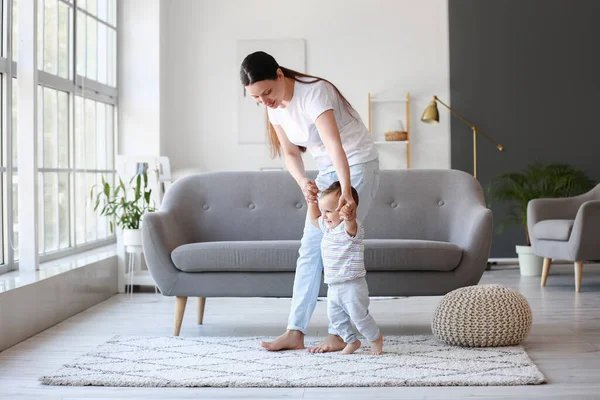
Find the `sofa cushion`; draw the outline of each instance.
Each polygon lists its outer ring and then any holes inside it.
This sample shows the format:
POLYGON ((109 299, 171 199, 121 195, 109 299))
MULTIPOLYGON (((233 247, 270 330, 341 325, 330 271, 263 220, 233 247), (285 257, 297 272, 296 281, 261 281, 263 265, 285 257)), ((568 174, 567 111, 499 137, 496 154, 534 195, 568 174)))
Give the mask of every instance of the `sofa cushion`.
MULTIPOLYGON (((188 272, 295 272, 300 240, 282 240, 280 241, 236 241, 206 242, 182 245, 174 250, 171 256, 174 264, 180 271, 188 272)), ((393 271, 397 270, 422 271, 450 271, 458 265, 462 257, 462 250, 457 246, 449 243, 432 241, 389 239, 371 239, 364 241, 365 247, 365 264, 368 271, 393 271)))
POLYGON ((295 271, 300 244, 300 240, 286 240, 276 241, 267 240, 263 241, 232 241, 206 242, 182 245, 174 250, 171 255, 173 262, 178 269, 187 272, 206 272, 215 271, 222 272, 226 271, 231 272, 263 272, 267 271, 272 272, 295 271))
POLYGON ((409 271, 450 271, 457 267, 462 258, 462 248, 448 242, 420 240, 398 239, 371 239, 364 241, 365 245, 365 264, 368 271, 392 271, 396 270, 409 271))
POLYGON ((533 236, 537 239, 547 240, 568 241, 574 224, 574 220, 557 220, 544 220, 535 224, 533 228, 533 236))

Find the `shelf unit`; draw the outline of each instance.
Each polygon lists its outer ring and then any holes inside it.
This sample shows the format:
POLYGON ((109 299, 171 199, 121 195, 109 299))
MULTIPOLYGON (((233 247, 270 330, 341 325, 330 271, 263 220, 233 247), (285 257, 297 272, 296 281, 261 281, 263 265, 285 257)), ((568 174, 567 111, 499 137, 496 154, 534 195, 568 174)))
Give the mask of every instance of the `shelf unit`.
POLYGON ((410 92, 407 92, 404 99, 398 98, 389 98, 373 96, 369 91, 368 96, 368 129, 372 134, 372 107, 374 103, 405 103, 406 111, 406 124, 407 140, 403 141, 375 141, 374 143, 378 145, 397 145, 401 144, 406 146, 406 168, 410 168, 411 164, 411 145, 410 141, 411 137, 410 110, 411 101, 410 92))

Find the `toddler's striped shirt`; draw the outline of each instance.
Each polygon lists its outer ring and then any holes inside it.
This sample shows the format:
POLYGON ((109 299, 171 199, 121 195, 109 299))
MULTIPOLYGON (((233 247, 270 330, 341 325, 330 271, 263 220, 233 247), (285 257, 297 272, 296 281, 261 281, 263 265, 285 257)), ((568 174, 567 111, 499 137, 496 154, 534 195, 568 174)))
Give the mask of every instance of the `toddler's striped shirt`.
POLYGON ((321 215, 318 219, 319 226, 324 234, 321 244, 321 249, 324 268, 325 284, 343 282, 365 276, 366 272, 364 264, 364 247, 363 243, 364 233, 364 229, 361 223, 357 220, 357 229, 356 236, 353 237, 347 233, 344 220, 335 228, 329 230, 321 215))

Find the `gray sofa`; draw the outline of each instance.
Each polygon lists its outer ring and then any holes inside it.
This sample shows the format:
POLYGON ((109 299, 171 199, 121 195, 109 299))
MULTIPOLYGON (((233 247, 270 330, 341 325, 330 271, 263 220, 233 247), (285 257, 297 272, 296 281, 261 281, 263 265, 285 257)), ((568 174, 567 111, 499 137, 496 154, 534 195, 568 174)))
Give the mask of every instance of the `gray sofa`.
MULTIPOLYGON (((188 296, 199 297, 198 323, 202 323, 206 297, 291 297, 296 263, 306 212, 306 203, 296 183, 288 173, 283 171, 249 171, 245 172, 217 172, 192 175, 176 181, 168 190, 159 211, 145 215, 143 219, 143 246, 148 268, 164 296, 177 296, 174 334, 178 336, 188 296)), ((380 170, 380 186, 366 222, 365 259, 370 296, 410 296, 443 295, 457 288, 478 283, 485 269, 491 245, 492 231, 492 212, 486 208, 481 186, 471 175, 455 170, 411 170, 380 170)), ((323 284, 320 295, 326 296, 326 288, 323 284)))
POLYGON ((539 199, 528 202, 527 215, 528 230, 533 251, 536 255, 544 257, 541 285, 545 287, 552 259, 574 261, 575 288, 578 293, 581 286, 583 261, 600 260, 600 184, 593 189, 582 195, 569 198, 539 199))

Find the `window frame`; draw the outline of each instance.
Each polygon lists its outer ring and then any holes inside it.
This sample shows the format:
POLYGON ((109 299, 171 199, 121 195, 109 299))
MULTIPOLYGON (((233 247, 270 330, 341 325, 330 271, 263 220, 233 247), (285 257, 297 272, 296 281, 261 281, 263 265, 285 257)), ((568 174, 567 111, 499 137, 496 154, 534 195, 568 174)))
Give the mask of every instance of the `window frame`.
MULTIPOLYGON (((75 175, 80 172, 112 174, 114 182, 116 175, 116 159, 118 143, 118 44, 119 28, 118 1, 107 0, 106 22, 82 7, 78 0, 38 0, 38 13, 42 12, 47 1, 56 2, 57 13, 56 46, 56 75, 44 71, 44 60, 38 60, 37 76, 38 90, 46 88, 67 93, 69 115, 68 120, 68 166, 61 166, 57 161, 57 168, 47 168, 40 162, 37 169, 39 184, 38 194, 42 200, 44 193, 43 178, 46 174, 55 173, 57 177, 64 172, 68 177, 68 218, 69 246, 60 250, 60 234, 57 239, 59 246, 59 250, 44 253, 44 242, 38 241, 39 262, 45 262, 117 242, 115 234, 109 234, 108 238, 77 244, 75 237, 75 221, 76 217, 75 198, 75 175), (75 168, 75 122, 74 103, 77 96, 112 106, 113 114, 111 119, 105 114, 107 132, 109 128, 108 122, 112 121, 113 164, 102 170, 75 168), (96 35, 100 24, 106 25, 106 84, 88 78, 77 73, 78 52, 77 39, 78 20, 77 16, 79 12, 96 21, 96 35), (59 43, 60 31, 60 2, 69 7, 68 50, 68 79, 60 75, 61 71, 59 43), (113 66, 113 80, 115 86, 111 86, 109 69, 113 66), (114 48, 110 44, 109 35, 114 35, 114 48), (115 25, 108 22, 113 16, 115 25), (109 54, 110 49, 114 50, 114 54, 109 54), (110 34, 109 29, 115 30, 110 34)), ((2 207, 2 249, 5 263, 0 263, 0 273, 18 269, 18 260, 15 260, 15 251, 9 243, 13 243, 15 232, 13 208, 14 175, 18 172, 17 165, 13 165, 13 141, 17 139, 16 131, 12 125, 12 104, 13 78, 17 78, 17 64, 12 55, 13 33, 13 0, 0 0, 2 7, 2 52, 0 56, 0 73, 2 77, 2 156, 3 162, 0 166, 0 178, 2 185, 0 200, 2 207)), ((39 214, 37 223, 38 235, 45 230, 43 214, 39 214)), ((38 55, 44 56, 44 34, 38 38, 38 55)), ((40 137, 44 135, 43 126, 38 126, 36 142, 40 143, 40 137)), ((32 28, 39 33, 39 15, 32 28)), ((96 36, 96 60, 98 61, 98 36, 96 36)), ((57 196, 60 191, 60 180, 57 180, 57 196)), ((38 153, 43 154, 43 146, 38 146, 38 153)), ((44 14, 40 19, 45 25, 44 14)), ((57 131, 57 142, 61 134, 57 131)), ((57 220, 57 233, 60 221, 57 220)), ((109 143, 106 136, 104 142, 109 143)), ((38 114, 44 111, 38 110, 38 114)))
POLYGON ((16 65, 13 61, 12 49, 13 9, 13 0, 1 0, 0 5, 2 17, 0 64, 1 88, 1 123, 0 144, 2 161, 0 165, 0 209, 2 225, 2 240, 1 247, 2 254, 0 266, 0 274, 16 269, 14 258, 14 251, 12 247, 14 236, 13 211, 13 155, 12 151, 13 147, 12 104, 13 80, 16 76, 16 65))

